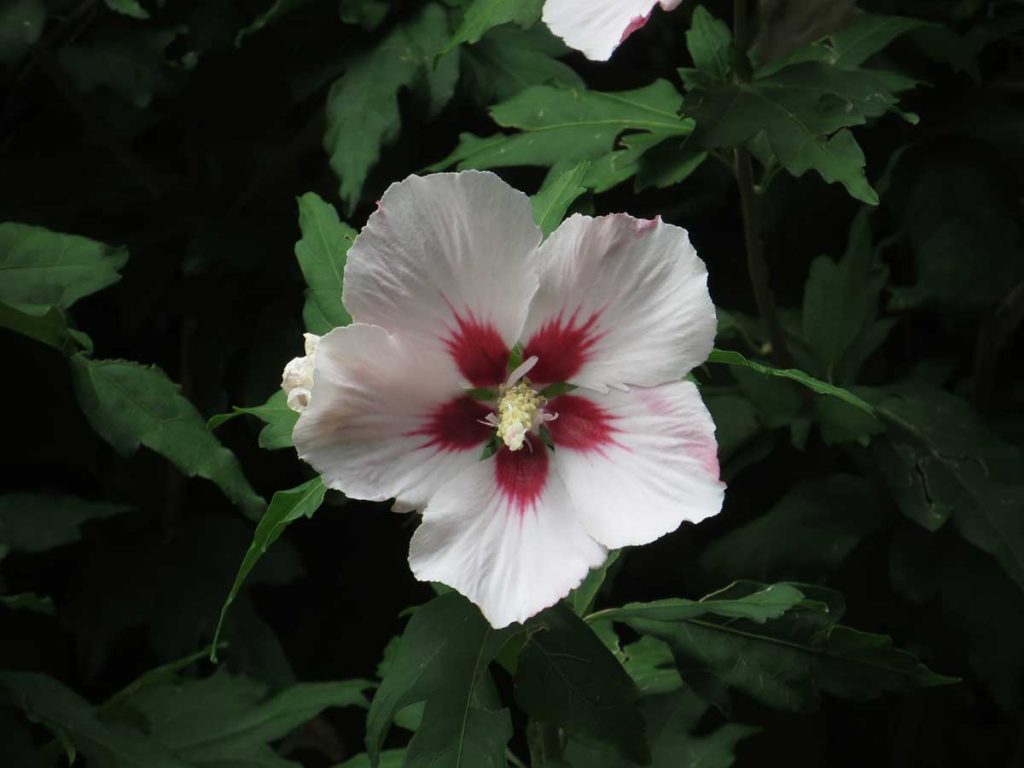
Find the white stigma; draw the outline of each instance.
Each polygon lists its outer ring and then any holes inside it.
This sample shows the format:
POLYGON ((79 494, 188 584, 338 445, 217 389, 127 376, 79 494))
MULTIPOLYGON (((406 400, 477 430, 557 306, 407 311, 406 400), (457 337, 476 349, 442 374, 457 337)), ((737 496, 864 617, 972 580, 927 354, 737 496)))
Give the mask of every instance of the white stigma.
POLYGON ((306 332, 304 339, 305 356, 295 358, 286 365, 282 377, 282 388, 286 394, 287 405, 291 410, 301 413, 308 407, 312 394, 315 353, 321 337, 306 332))

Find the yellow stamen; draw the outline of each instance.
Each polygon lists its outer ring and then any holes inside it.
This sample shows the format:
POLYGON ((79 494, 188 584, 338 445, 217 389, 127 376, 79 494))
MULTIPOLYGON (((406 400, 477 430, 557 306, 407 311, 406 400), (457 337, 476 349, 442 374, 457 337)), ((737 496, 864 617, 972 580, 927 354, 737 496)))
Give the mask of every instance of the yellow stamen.
POLYGON ((517 451, 522 448, 527 433, 535 426, 541 409, 546 403, 546 399, 530 388, 525 379, 510 387, 503 389, 498 403, 497 414, 498 420, 497 435, 511 451, 517 451))

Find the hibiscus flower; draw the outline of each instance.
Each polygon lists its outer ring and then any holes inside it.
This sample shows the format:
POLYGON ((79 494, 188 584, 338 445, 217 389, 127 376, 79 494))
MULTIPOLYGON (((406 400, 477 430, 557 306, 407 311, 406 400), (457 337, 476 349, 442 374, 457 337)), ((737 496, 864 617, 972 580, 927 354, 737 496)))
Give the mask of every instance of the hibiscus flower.
POLYGON ((289 364, 283 385, 303 389, 292 401, 304 408, 293 433, 298 454, 322 475, 326 485, 359 500, 394 500, 400 511, 422 510, 422 520, 411 542, 409 561, 417 579, 445 583, 475 602, 495 628, 523 621, 566 595, 615 548, 651 542, 687 521, 697 522, 720 511, 722 500, 713 423, 693 383, 680 379, 708 356, 717 326, 705 269, 682 228, 624 215, 569 217, 543 244, 528 198, 490 173, 470 171, 409 178, 390 187, 348 253, 342 300, 354 320, 306 347, 313 353, 289 364))
POLYGON ((605 0, 546 0, 543 9, 542 19, 555 35, 563 39, 567 45, 582 52, 590 59, 597 61, 607 61, 618 46, 649 20, 655 6, 660 4, 664 10, 669 11, 677 7, 682 0, 605 0))

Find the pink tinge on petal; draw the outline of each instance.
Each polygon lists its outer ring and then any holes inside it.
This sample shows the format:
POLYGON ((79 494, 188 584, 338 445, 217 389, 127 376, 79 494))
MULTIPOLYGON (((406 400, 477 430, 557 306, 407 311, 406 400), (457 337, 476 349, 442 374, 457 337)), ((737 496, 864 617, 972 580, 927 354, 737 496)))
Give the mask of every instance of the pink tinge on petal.
POLYGON ((568 381, 573 376, 580 371, 588 359, 593 347, 604 335, 596 331, 596 325, 601 313, 594 313, 585 322, 580 323, 576 312, 566 321, 561 311, 554 319, 544 323, 528 341, 523 351, 524 359, 535 355, 539 360, 530 373, 530 379, 537 383, 544 384, 568 381))
POLYGON ((619 39, 620 44, 626 40, 632 34, 647 24, 651 17, 651 13, 646 14, 648 15, 634 17, 623 31, 619 39))
MULTIPOLYGON (((707 475, 717 480, 720 478, 720 469, 717 443, 712 437, 709 441, 707 434, 698 430, 692 430, 684 423, 680 423, 674 433, 686 443, 686 453, 698 462, 707 475)), ((650 413, 668 418, 673 418, 673 404, 655 389, 651 390, 637 389, 633 391, 636 397, 643 402, 650 413)))
POLYGON ((432 411, 425 425, 412 434, 428 438, 423 447, 431 447, 443 452, 452 452, 479 448, 489 439, 494 428, 480 422, 492 411, 488 406, 467 396, 463 396, 440 404, 432 411))
POLYGON ((493 324, 480 321, 471 315, 464 317, 455 312, 456 326, 444 342, 462 374, 473 386, 482 387, 495 386, 503 382, 506 376, 510 351, 498 331, 493 324))
POLYGON ((511 509, 521 516, 533 509, 543 493, 549 473, 549 460, 547 448, 539 441, 534 441, 533 449, 526 447, 514 452, 505 447, 500 448, 495 457, 495 469, 497 486, 511 509))
POLYGON ((564 448, 578 451, 603 453, 605 447, 616 443, 615 434, 619 431, 613 424, 615 417, 588 398, 567 394, 553 399, 546 408, 549 412, 557 413, 557 418, 546 424, 556 448, 564 448))

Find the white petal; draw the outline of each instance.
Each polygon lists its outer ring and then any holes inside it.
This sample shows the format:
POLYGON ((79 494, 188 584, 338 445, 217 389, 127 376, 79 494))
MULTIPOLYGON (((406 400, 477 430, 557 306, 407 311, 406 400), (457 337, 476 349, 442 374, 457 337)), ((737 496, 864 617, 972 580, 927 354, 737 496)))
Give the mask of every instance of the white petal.
POLYGON ((529 199, 491 173, 468 171, 408 178, 389 187, 348 253, 344 284, 344 304, 357 322, 379 325, 391 332, 400 332, 440 355, 453 355, 466 380, 477 386, 496 385, 505 379, 508 349, 516 342, 537 284, 536 261, 541 235, 533 220, 529 199))
POLYGON ((707 268, 697 255, 685 230, 658 220, 639 220, 623 213, 596 218, 576 214, 565 221, 543 244, 541 282, 523 332, 524 355, 540 358, 529 376, 536 383, 565 381, 603 391, 610 387, 653 386, 682 378, 710 354, 716 330, 715 310, 707 289, 707 268))
POLYGON ((493 627, 500 628, 515 622, 522 622, 561 599, 582 582, 588 571, 604 562, 606 551, 582 529, 561 481, 549 470, 549 450, 537 440, 532 454, 526 449, 513 453, 505 449, 488 460, 474 464, 437 492, 423 513, 423 521, 413 537, 410 548, 410 565, 417 579, 448 584, 476 604, 493 627))
POLYGON ((721 511, 725 485, 720 481, 713 421, 692 382, 677 382, 652 388, 602 394, 577 392, 552 400, 549 409, 558 413, 558 418, 548 424, 555 445, 553 467, 561 477, 588 533, 609 548, 646 544, 676 529, 683 521, 698 522, 721 511))
POLYGON ((463 396, 457 371, 448 359, 431 354, 414 344, 375 326, 356 324, 335 329, 321 338, 315 355, 314 396, 297 423, 293 435, 298 454, 322 475, 326 484, 353 498, 379 501, 397 497, 399 509, 421 508, 440 485, 478 461, 483 445, 494 431, 475 420, 489 410, 463 396))
MULTIPOLYGON (((607 61, 615 50, 628 36, 646 23, 658 0, 546 0, 543 10, 543 20, 555 35, 559 36, 571 47, 581 51, 591 60, 607 61)), ((680 4, 681 0, 661 0, 660 5, 666 10, 672 10, 680 4)))

